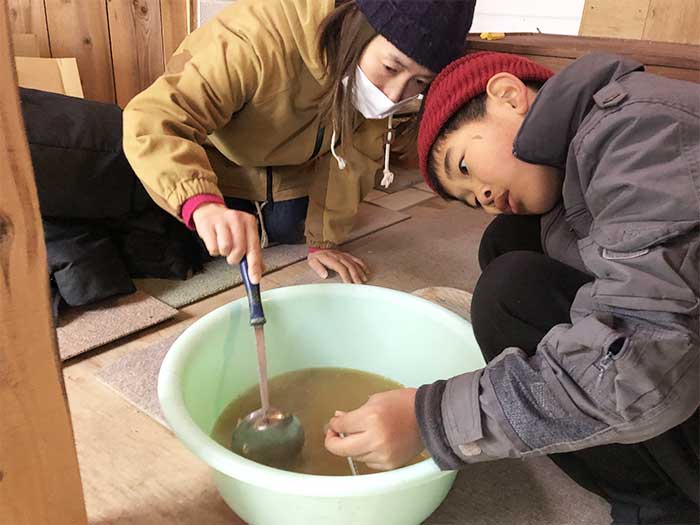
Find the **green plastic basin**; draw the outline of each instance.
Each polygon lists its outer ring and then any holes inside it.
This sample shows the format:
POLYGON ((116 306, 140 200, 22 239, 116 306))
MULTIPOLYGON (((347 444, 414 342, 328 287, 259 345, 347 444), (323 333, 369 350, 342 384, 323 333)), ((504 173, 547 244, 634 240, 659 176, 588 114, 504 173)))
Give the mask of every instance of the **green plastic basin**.
MULTIPOLYGON (((224 500, 241 518, 254 525, 306 525, 317 524, 350 525, 407 525, 420 523, 440 505, 454 482, 456 473, 440 471, 432 459, 389 472, 353 477, 333 477, 296 474, 259 465, 233 453, 208 436, 220 413, 229 402, 258 382, 253 330, 248 323, 248 306, 245 298, 221 307, 193 323, 174 343, 161 368, 158 383, 158 395, 165 418, 176 436, 212 469, 214 480, 224 500)), ((423 299, 393 290, 363 285, 320 284, 289 287, 267 291, 262 295, 267 321, 265 328, 270 376, 308 367, 347 367, 380 374, 409 386, 416 386, 482 367, 484 362, 473 335, 471 325, 460 317, 423 299)))

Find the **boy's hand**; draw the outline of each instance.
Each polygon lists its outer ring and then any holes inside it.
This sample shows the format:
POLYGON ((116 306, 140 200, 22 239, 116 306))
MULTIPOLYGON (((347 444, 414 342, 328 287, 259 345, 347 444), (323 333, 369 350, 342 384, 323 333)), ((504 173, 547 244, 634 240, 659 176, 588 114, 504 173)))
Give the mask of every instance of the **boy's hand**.
POLYGON ((366 463, 368 467, 377 470, 389 470, 403 466, 423 451, 424 447, 419 431, 414 408, 416 388, 405 388, 372 395, 363 406, 356 410, 346 413, 338 412, 330 421, 325 440, 326 450, 338 456, 352 457, 356 460, 366 463), (346 434, 344 438, 340 438, 340 433, 346 434))
POLYGON ((192 217, 197 232, 204 242, 210 255, 226 257, 227 263, 231 265, 237 265, 246 254, 248 263, 250 280, 254 284, 258 284, 261 278, 263 270, 263 264, 258 229, 257 219, 254 215, 244 212, 229 209, 223 205, 214 203, 200 205, 194 212, 192 217))
POLYGON ((369 270, 366 264, 360 259, 342 251, 331 249, 324 249, 308 254, 307 258, 309 266, 323 279, 328 278, 328 269, 336 272, 342 279, 344 283, 364 284, 368 279, 369 270))

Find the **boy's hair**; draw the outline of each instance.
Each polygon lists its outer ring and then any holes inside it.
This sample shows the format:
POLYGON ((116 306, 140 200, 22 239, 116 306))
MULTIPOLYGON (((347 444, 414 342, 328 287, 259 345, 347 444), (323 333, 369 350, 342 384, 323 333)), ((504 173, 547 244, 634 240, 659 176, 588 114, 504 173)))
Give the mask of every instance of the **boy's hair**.
MULTIPOLYGON (((427 173, 429 184, 439 196, 446 200, 460 200, 447 192, 437 177, 437 170, 438 164, 436 156, 437 152, 444 142, 452 133, 468 123, 478 121, 484 118, 486 114, 486 109, 487 93, 483 92, 470 100, 461 107, 457 112, 452 115, 442 128, 438 136, 435 140, 428 154, 427 173)), ((543 82, 531 81, 525 83, 528 88, 533 89, 536 93, 542 87, 543 82)))
POLYGON ((454 197, 447 193, 437 178, 434 158, 434 150, 446 137, 467 122, 482 119, 486 113, 486 87, 490 79, 498 73, 507 72, 518 78, 528 86, 537 89, 554 74, 551 70, 526 58, 516 55, 491 52, 475 52, 467 55, 451 63, 434 79, 422 108, 418 142, 419 164, 426 183, 443 198, 454 200, 454 197))

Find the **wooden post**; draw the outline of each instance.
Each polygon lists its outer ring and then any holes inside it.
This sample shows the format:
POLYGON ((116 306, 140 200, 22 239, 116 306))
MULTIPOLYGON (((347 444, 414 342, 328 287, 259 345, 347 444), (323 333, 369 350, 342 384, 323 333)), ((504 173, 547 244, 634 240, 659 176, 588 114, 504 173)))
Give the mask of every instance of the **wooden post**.
POLYGON ((71 423, 57 359, 56 345, 49 304, 47 262, 34 179, 20 108, 12 52, 7 0, 0 0, 0 140, 0 522, 14 525, 86 524, 87 521, 71 423))

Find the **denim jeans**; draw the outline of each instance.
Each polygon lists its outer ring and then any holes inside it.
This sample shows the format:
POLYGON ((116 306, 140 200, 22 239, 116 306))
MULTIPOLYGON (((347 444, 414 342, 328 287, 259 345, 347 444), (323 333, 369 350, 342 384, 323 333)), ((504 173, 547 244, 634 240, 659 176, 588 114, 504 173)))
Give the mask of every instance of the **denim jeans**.
MULTIPOLYGON (((270 243, 289 244, 296 244, 304 242, 305 221, 308 207, 308 196, 295 199, 273 202, 268 202, 263 206, 262 211, 264 225, 270 243)), ((253 202, 243 199, 226 197, 225 202, 229 208, 250 213, 257 216, 256 208, 253 202)))

